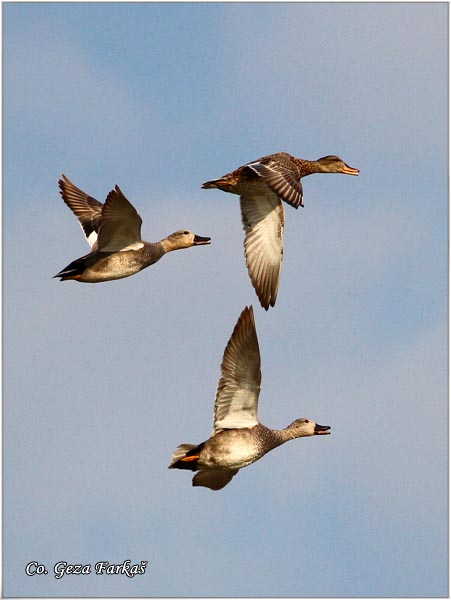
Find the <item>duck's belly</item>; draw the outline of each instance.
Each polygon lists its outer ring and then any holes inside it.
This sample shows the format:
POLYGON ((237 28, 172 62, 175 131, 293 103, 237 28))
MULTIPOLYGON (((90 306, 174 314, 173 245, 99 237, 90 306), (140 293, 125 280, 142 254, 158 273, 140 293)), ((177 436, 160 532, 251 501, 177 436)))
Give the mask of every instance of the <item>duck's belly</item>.
POLYGON ((136 253, 133 251, 116 252, 100 259, 93 264, 86 267, 79 281, 91 283, 106 281, 124 278, 133 275, 141 270, 148 265, 143 265, 142 261, 137 260, 136 253))
POLYGON ((209 440, 202 450, 201 455, 201 459, 198 463, 199 466, 210 468, 231 469, 244 467, 254 462, 263 456, 264 452, 252 436, 244 434, 243 429, 239 430, 230 430, 222 432, 209 440))

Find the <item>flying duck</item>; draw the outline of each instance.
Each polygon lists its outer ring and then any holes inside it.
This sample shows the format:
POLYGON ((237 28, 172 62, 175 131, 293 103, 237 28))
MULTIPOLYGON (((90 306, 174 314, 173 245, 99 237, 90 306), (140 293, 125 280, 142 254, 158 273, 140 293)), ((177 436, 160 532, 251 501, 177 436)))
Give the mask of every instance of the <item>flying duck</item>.
POLYGON ((244 247, 248 272, 262 307, 266 309, 275 305, 279 284, 283 252, 283 232, 285 216, 282 200, 294 207, 304 206, 301 178, 314 173, 340 173, 357 176, 360 170, 348 166, 341 158, 331 155, 313 161, 297 158, 285 152, 278 152, 261 158, 242 166, 218 179, 205 182, 201 187, 205 189, 217 188, 223 191, 240 195, 241 216, 245 236, 244 247))
POLYGON ((215 490, 219 490, 229 483, 239 469, 247 466, 263 457, 266 453, 289 440, 300 437, 329 434, 330 427, 320 425, 307 418, 298 419, 282 430, 273 430, 260 423, 257 416, 259 395, 261 386, 261 369, 259 348, 252 306, 245 308, 239 318, 224 352, 216 395, 213 432, 209 439, 200 444, 182 444, 174 452, 169 467, 197 471, 192 481, 192 486, 203 486, 215 490))
POLYGON ((211 238, 199 236, 187 230, 180 230, 155 243, 148 242, 141 240, 141 229, 142 219, 134 207, 127 199, 117 185, 108 195, 104 204, 91 197, 77 187, 64 174, 58 182, 62 198, 78 219, 91 249, 90 253, 72 262, 56 275, 61 281, 72 280, 88 283, 96 283, 128 277, 155 263, 168 252, 193 246, 209 244, 211 238))

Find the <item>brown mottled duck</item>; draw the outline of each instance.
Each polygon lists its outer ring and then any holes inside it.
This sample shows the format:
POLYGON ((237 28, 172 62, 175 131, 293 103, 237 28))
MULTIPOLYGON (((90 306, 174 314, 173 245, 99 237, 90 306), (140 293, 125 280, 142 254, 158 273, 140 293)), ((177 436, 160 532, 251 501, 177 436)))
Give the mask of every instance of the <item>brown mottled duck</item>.
POLYGON ((294 207, 304 206, 301 178, 314 173, 339 173, 358 176, 359 170, 348 166, 341 158, 332 155, 323 157, 315 161, 311 161, 294 157, 282 151, 251 162, 217 179, 205 182, 201 188, 217 188, 223 191, 240 195, 240 201, 242 220, 245 237, 244 245, 247 268, 251 280, 261 304, 266 309, 275 305, 280 279, 283 251, 283 232, 285 216, 282 200, 294 207))

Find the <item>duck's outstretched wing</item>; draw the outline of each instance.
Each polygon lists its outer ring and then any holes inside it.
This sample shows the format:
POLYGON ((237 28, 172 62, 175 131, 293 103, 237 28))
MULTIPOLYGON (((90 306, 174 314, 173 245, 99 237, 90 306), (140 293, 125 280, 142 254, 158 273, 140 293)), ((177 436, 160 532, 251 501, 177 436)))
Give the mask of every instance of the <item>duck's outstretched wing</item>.
POLYGON ((260 356, 252 306, 244 309, 240 316, 225 350, 221 366, 221 374, 218 384, 215 403, 213 436, 223 429, 236 429, 254 426, 258 424, 258 400, 261 384, 261 369, 260 356))
POLYGON ((246 263, 249 275, 262 307, 268 310, 269 306, 274 306, 276 301, 280 278, 283 254, 284 208, 277 195, 269 190, 263 195, 258 195, 241 196, 240 201, 242 220, 245 237, 244 243, 246 263))
POLYGON ((144 247, 141 238, 141 231, 142 219, 134 207, 127 199, 117 185, 108 195, 102 211, 102 218, 100 228, 98 234, 98 243, 99 251, 106 252, 114 252, 133 249, 138 249, 144 247))
POLYGON ((77 218, 82 228, 88 242, 93 250, 96 243, 102 215, 103 204, 87 194, 76 186, 62 173, 62 179, 57 180, 60 189, 60 193, 66 205, 70 208, 77 218))

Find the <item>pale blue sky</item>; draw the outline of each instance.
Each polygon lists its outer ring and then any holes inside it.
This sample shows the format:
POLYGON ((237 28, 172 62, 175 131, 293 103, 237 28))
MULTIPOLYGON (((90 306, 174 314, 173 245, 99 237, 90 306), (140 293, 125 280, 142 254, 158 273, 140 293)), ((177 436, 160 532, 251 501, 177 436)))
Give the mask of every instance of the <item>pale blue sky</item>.
POLYGON ((447 3, 169 4, 4 3, 3 7, 4 425, 4 595, 48 597, 75 596, 447 596, 447 165, 447 3), (277 429, 304 415, 332 428, 332 436, 292 441, 244 470, 221 493, 192 487, 190 474, 166 469, 176 445, 204 441, 211 431, 214 398, 223 350, 243 306, 253 303, 262 357, 261 421, 277 429), (335 153, 361 172, 359 177, 313 176, 304 181, 305 209, 286 208, 285 253, 277 306, 267 313, 260 308, 245 269, 238 198, 199 186, 250 160, 281 150, 309 159, 335 153), (100 201, 118 183, 143 217, 143 238, 153 242, 182 227, 212 237, 212 245, 172 254, 133 278, 96 285, 60 282, 51 276, 88 249, 77 222, 58 195, 57 180, 62 172, 100 201), (148 560, 148 573, 138 577, 69 576, 57 581, 51 571, 54 563, 122 562, 148 560), (32 559, 46 564, 50 575, 27 577, 23 567, 32 559))

